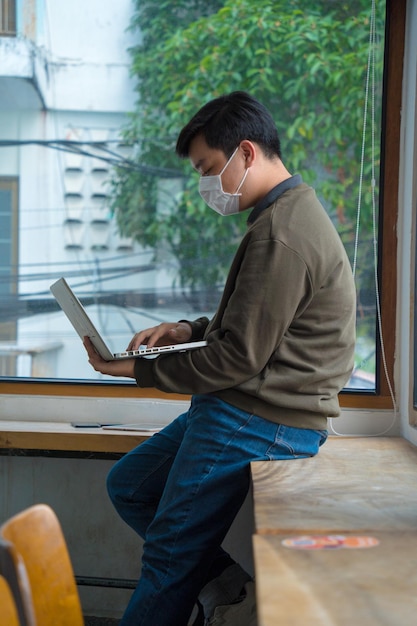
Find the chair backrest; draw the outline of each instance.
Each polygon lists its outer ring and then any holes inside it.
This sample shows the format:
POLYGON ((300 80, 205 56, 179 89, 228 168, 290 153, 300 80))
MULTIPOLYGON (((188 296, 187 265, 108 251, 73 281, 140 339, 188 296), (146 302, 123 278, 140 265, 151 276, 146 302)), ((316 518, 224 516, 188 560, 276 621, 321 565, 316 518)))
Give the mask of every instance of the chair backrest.
POLYGON ((0 574, 0 596, 1 626, 19 626, 19 622, 17 610, 15 603, 14 598, 8 583, 4 577, 0 574))
POLYGON ((13 545, 0 537, 0 573, 6 580, 14 598, 19 620, 20 626, 36 626, 36 622, 30 585, 26 569, 22 559, 17 552, 13 545))
POLYGON ((8 519, 0 528, 0 537, 11 543, 23 561, 28 576, 37 626, 83 626, 84 622, 78 592, 66 543, 60 524, 54 512, 49 506, 39 503, 8 519))

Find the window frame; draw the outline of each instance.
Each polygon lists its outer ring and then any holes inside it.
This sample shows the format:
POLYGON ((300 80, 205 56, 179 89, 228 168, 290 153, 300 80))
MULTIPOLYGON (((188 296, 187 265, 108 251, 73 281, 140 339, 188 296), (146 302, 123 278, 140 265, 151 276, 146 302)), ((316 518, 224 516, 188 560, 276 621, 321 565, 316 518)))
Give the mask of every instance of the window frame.
MULTIPOLYGON (((341 408, 382 409, 393 409, 393 403, 390 392, 390 384, 394 390, 394 360, 396 332, 397 254, 397 234, 400 140, 401 106, 406 8, 407 0, 386 0, 386 32, 382 129, 381 194, 379 232, 380 243, 379 250, 378 270, 380 293, 381 325, 384 341, 386 368, 390 383, 388 383, 379 349, 377 361, 377 388, 375 392, 363 391, 343 391, 339 396, 341 408)), ((0 394, 12 394, 87 397, 116 398, 164 398, 184 400, 184 396, 179 394, 166 394, 155 389, 140 389, 133 383, 109 383, 50 381, 0 381, 0 394)))

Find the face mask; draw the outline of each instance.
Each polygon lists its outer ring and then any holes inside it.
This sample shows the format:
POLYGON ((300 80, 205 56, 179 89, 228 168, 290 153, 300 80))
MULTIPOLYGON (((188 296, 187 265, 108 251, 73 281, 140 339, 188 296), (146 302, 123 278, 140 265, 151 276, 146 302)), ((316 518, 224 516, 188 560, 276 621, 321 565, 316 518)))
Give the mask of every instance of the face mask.
POLYGON ((240 183, 237 188, 235 193, 231 194, 223 191, 221 177, 225 170, 236 153, 238 149, 237 147, 218 176, 204 176, 200 177, 199 186, 199 191, 201 196, 208 206, 218 213, 224 216, 234 214, 239 212, 239 197, 242 195, 238 193, 244 182, 248 173, 249 169, 247 168, 240 183))

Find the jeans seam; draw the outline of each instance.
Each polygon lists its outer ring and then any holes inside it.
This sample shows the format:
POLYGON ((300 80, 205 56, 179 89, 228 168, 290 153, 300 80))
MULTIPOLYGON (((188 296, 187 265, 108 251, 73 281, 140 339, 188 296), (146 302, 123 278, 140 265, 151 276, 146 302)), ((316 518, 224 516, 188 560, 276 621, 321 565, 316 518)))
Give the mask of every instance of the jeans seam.
POLYGON ((130 492, 126 495, 130 498, 133 498, 140 490, 145 482, 158 471, 163 467, 166 462, 172 459, 172 455, 165 455, 161 461, 158 465, 153 467, 152 471, 148 472, 142 479, 141 483, 135 485, 135 489, 130 492))

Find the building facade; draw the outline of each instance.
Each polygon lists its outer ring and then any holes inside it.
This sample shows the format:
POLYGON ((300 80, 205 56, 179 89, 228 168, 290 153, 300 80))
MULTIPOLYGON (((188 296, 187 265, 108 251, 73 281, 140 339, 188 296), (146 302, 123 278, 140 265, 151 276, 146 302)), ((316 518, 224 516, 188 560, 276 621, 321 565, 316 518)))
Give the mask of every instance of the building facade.
MULTIPOLYGON (((0 315, 1 375, 73 377, 74 372, 89 379, 93 373, 85 360, 82 346, 51 298, 48 285, 63 274, 91 305, 90 312, 105 334, 120 337, 119 347, 124 349, 134 323, 125 324, 116 306, 97 306, 97 294, 104 296, 136 289, 137 273, 151 257, 129 239, 119 236, 109 205, 109 186, 113 165, 129 157, 129 150, 121 142, 121 134, 128 112, 133 110, 136 96, 130 73, 129 47, 135 43, 134 35, 128 31, 133 6, 131 0, 87 0, 2 0, 0 20, 0 248, 0 315)), ((152 288, 156 275, 148 270, 141 277, 141 286, 152 288)))

